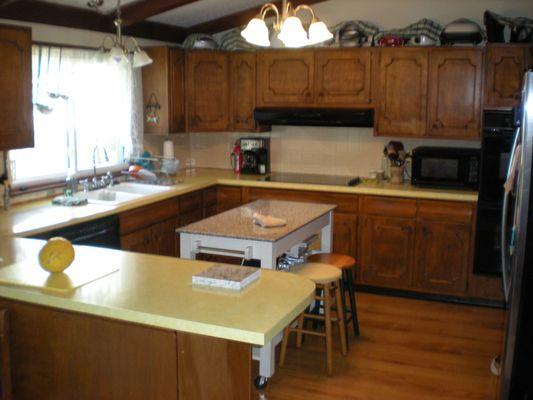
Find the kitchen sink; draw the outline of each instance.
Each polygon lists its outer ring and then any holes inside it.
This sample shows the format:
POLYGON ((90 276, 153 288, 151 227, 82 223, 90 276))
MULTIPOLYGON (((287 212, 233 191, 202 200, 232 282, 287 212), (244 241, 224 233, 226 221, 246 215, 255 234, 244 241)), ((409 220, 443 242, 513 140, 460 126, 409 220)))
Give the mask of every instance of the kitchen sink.
POLYGON ((134 194, 143 196, 146 195, 156 194, 166 192, 171 189, 171 187, 148 184, 130 183, 121 183, 108 189, 108 190, 119 193, 134 194))
POLYGON ((117 205, 121 204, 147 196, 165 192, 171 189, 171 187, 146 184, 126 183, 122 183, 115 186, 110 187, 87 192, 79 193, 79 197, 87 199, 89 203, 94 204, 117 205))

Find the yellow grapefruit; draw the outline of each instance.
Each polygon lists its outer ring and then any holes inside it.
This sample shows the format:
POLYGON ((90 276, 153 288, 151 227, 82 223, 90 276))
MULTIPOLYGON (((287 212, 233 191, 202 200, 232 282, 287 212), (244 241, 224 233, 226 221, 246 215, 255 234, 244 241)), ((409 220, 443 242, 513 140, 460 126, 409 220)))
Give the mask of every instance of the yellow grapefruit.
POLYGON ((49 272, 56 273, 62 272, 71 265, 75 257, 75 251, 70 241, 61 237, 55 237, 48 240, 39 253, 39 262, 42 268, 49 272))

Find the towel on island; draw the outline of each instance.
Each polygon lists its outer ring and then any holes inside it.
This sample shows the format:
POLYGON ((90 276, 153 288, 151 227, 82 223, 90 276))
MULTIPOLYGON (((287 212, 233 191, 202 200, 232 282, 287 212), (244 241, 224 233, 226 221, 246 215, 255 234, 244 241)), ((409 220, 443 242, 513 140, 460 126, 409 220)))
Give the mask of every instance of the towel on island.
POLYGON ((286 225, 286 221, 283 219, 278 218, 268 215, 263 215, 256 212, 252 214, 252 217, 253 223, 262 227, 267 228, 277 227, 281 227, 286 225))

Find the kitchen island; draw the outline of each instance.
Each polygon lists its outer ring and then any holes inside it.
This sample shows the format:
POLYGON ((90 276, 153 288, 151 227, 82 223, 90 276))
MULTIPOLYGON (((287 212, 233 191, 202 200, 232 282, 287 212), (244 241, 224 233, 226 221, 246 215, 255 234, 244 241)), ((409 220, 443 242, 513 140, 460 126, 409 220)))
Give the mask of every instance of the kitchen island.
MULTIPOLYGON (((76 259, 91 264, 107 264, 116 267, 118 271, 70 291, 52 291, 46 288, 34 289, 0 284, 0 310, 7 310, 9 327, 3 337, 8 338, 14 399, 249 399, 251 391, 251 346, 268 343, 309 304, 314 294, 314 284, 305 278, 274 271, 263 271, 260 279, 241 292, 234 293, 192 287, 191 276, 209 267, 212 263, 177 259, 81 246, 76 246, 76 259)), ((37 254, 44 242, 30 239, 4 239, 0 245, 0 269, 16 263, 19 268, 31 271, 37 262, 37 254)))
MULTIPOLYGON (((177 229, 180 237, 180 256, 189 259, 193 259, 200 253, 243 258, 243 260, 258 260, 262 269, 276 269, 276 260, 286 252, 298 257, 298 245, 315 236, 320 238, 320 251, 326 253, 332 252, 332 226, 334 205, 287 201, 259 200, 177 229), (266 228, 257 225, 253 220, 258 216, 273 217, 283 222, 281 226, 266 228)), ((281 340, 281 333, 272 341, 254 350, 254 358, 260 361, 259 376, 256 382, 257 387, 263 387, 267 380, 274 374, 275 358, 275 347, 281 340)))

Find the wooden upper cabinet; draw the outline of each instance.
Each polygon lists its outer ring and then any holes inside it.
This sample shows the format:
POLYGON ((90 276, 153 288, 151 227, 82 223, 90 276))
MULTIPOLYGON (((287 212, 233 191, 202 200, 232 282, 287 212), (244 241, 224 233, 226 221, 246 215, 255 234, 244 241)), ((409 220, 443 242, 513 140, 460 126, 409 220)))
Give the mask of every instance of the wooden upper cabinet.
POLYGON ((428 118, 428 136, 444 138, 475 139, 479 138, 481 129, 481 115, 482 109, 481 102, 483 71, 483 54, 481 49, 432 49, 430 54, 429 73, 428 118))
POLYGON ((379 50, 379 64, 376 78, 378 89, 377 117, 375 127, 375 135, 380 136, 399 136, 416 137, 425 135, 426 121, 428 70, 428 50, 415 48, 389 48, 379 50))
POLYGON ((142 68, 143 88, 144 123, 144 132, 148 134, 166 135, 185 131, 185 96, 184 92, 185 76, 185 55, 183 50, 160 46, 145 49, 154 62, 142 68), (157 109, 153 107, 159 105, 157 109))
POLYGON ((0 25, 0 58, 1 62, 0 71, 0 151, 21 148, 33 147, 34 143, 33 124, 32 85, 32 73, 31 69, 32 57, 32 40, 31 29, 4 25, 0 25))
POLYGON ((238 52, 230 55, 230 60, 232 107, 232 128, 236 131, 248 131, 256 129, 256 123, 253 116, 253 112, 255 108, 256 86, 256 58, 255 53, 250 53, 238 52))
POLYGON ((485 90, 485 107, 512 107, 518 104, 520 98, 524 73, 527 64, 528 47, 521 45, 488 45, 486 49, 485 90))
POLYGON ((183 132, 186 130, 185 119, 185 114, 186 110, 185 103, 185 52, 179 49, 170 49, 170 88, 171 92, 170 103, 170 132, 183 132))
POLYGON ((187 52, 187 125, 189 131, 224 131, 230 129, 230 111, 229 70, 229 55, 224 52, 199 50, 187 52))
POLYGON ((368 107, 371 102, 371 50, 367 48, 357 49, 316 50, 315 55, 315 102, 320 105, 327 106, 341 106, 352 107, 363 106, 368 107))
POLYGON ((280 51, 266 51, 258 53, 257 57, 258 63, 257 92, 257 106, 264 107, 303 106, 314 104, 314 52, 310 50, 297 51, 293 50, 282 50, 280 51))

